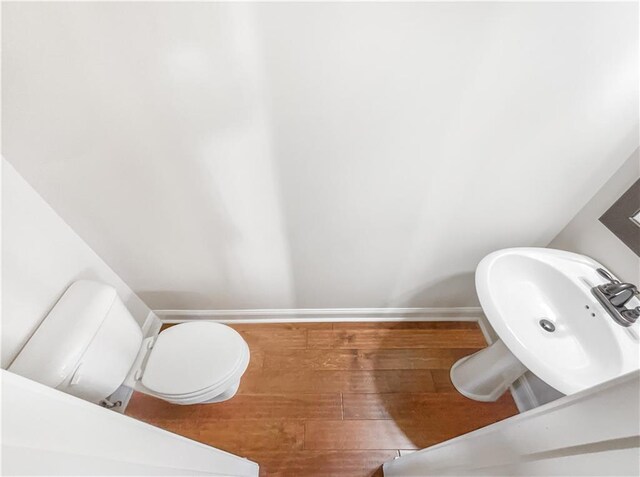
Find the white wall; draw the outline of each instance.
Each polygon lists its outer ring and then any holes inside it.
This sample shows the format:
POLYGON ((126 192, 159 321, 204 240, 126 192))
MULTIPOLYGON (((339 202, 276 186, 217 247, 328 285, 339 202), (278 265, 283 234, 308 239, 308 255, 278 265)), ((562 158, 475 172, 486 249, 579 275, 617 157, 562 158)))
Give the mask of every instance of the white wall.
POLYGON ((640 258, 606 227, 599 221, 600 217, 636 181, 640 178, 640 152, 636 150, 563 230, 554 238, 548 247, 568 250, 590 256, 603 264, 621 279, 640 285, 640 258))
POLYGON ((115 273, 96 254, 51 208, 15 170, 12 166, 2 159, 2 268, 1 367, 6 369, 61 295, 72 282, 79 279, 91 279, 110 284, 116 288, 120 297, 141 326, 151 311, 115 273))
POLYGON ((59 213, 152 308, 214 309, 415 306, 476 305, 472 273, 479 260, 491 250, 512 246, 546 246, 638 145, 638 5, 634 3, 271 3, 139 2, 4 3, 3 8, 3 127, 5 155, 59 213))
POLYGON ((116 413, 9 372, 2 370, 0 374, 2 383, 2 475, 81 475, 213 475, 229 477, 258 477, 258 464, 116 413))

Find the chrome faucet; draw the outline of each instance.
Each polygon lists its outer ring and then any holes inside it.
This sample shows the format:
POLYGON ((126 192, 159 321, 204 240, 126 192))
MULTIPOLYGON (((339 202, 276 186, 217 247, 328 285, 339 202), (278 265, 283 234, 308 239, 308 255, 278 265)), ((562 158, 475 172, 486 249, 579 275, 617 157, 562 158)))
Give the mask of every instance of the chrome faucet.
POLYGON ((604 269, 598 267, 597 272, 609 282, 604 284, 598 285, 591 289, 592 293, 613 319, 622 326, 628 327, 635 323, 640 317, 640 305, 632 309, 626 308, 626 304, 635 296, 639 294, 637 287, 629 283, 622 283, 614 278, 604 269))

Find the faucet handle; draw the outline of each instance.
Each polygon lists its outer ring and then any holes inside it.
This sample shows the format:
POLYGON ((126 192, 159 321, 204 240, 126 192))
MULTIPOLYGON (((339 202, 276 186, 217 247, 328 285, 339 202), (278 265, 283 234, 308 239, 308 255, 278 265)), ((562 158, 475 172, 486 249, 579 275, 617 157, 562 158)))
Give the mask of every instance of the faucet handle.
POLYGON ((619 281, 614 278, 613 277, 608 271, 602 268, 597 268, 596 270, 598 274, 599 274, 604 278, 610 282, 613 283, 619 283, 619 281))
POLYGON ((640 306, 638 306, 633 309, 627 309, 622 311, 621 314, 628 320, 632 323, 634 323, 640 316, 640 306))
POLYGON ((623 306, 639 293, 635 285, 627 283, 611 283, 603 286, 603 290, 608 297, 611 304, 617 307, 625 307, 623 306))

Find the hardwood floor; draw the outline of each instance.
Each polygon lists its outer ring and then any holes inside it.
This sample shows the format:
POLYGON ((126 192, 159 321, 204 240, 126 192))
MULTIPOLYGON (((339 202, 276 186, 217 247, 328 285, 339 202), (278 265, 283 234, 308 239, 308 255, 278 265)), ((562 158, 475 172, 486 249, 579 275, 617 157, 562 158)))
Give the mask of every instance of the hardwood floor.
POLYGON ((380 465, 405 451, 426 447, 506 418, 518 412, 509 393, 494 403, 481 403, 467 399, 456 392, 449 380, 449 369, 456 360, 486 346, 477 324, 470 322, 413 322, 408 323, 354 323, 256 324, 234 325, 250 345, 252 358, 237 395, 227 402, 207 405, 178 406, 135 392, 125 414, 171 431, 258 462, 263 476, 321 476, 360 477, 382 475, 380 465))

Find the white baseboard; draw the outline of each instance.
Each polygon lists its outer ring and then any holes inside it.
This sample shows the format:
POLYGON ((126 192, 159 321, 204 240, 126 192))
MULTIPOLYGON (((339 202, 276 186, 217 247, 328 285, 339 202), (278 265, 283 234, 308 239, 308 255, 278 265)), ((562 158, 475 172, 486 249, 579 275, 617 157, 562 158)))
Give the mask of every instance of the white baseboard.
POLYGON ((282 323, 305 322, 366 322, 423 321, 477 321, 482 315, 481 307, 452 307, 450 308, 356 308, 334 309, 259 309, 237 310, 154 310, 154 312, 163 323, 177 323, 191 321, 216 321, 224 323, 282 323))
POLYGON ((520 413, 522 413, 540 406, 539 401, 531 386, 529 378, 526 373, 522 377, 517 380, 510 388, 515 403, 520 413))

